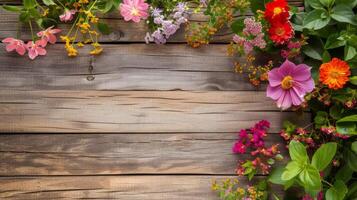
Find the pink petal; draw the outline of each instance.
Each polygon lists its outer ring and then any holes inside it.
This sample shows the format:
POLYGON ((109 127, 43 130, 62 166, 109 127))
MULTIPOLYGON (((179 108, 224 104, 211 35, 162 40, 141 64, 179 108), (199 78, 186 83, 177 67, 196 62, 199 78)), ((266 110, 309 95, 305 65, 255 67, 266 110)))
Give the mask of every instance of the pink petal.
POLYGON ((34 60, 38 55, 38 52, 34 49, 30 49, 28 54, 30 59, 34 60))
POLYGON ((39 55, 46 55, 47 53, 47 51, 43 48, 38 48, 36 49, 39 55))
POLYGON ((276 68, 272 69, 272 70, 268 72, 268 76, 269 84, 273 87, 275 87, 281 84, 281 82, 284 76, 280 73, 279 68, 276 68))
POLYGON ((20 55, 24 55, 26 53, 26 49, 23 45, 19 45, 18 47, 17 45, 16 52, 20 55))
POLYGON ((301 89, 302 90, 306 92, 304 93, 309 92, 310 92, 314 89, 315 85, 314 80, 311 78, 305 81, 295 81, 294 84, 294 88, 295 86, 295 85, 301 89))
POLYGON ((283 90, 280 86, 272 87, 269 85, 267 87, 267 91, 266 95, 274 100, 276 100, 280 97, 281 97, 284 91, 283 90))
POLYGON ((47 40, 43 39, 39 39, 41 40, 37 40, 35 43, 36 45, 44 47, 47 45, 47 40))
POLYGON ((44 32, 42 31, 38 32, 37 35, 38 37, 42 37, 44 34, 44 32))
POLYGON ((303 101, 303 97, 301 97, 297 94, 296 94, 295 90, 291 89, 290 91, 289 89, 289 93, 290 95, 292 100, 292 104, 296 106, 300 105, 303 101))
POLYGON ((10 52, 16 49, 17 45, 13 44, 8 44, 6 47, 6 51, 9 52, 10 52))
POLYGON ((61 32, 63 30, 59 29, 52 29, 50 32, 50 33, 55 34, 57 34, 61 32))
POLYGON ((304 64, 300 64, 299 66, 298 64, 292 73, 293 79, 299 81, 304 81, 309 79, 310 77, 311 79, 311 74, 310 69, 312 69, 308 66, 304 64))
POLYGON ((51 34, 47 37, 49 37, 48 40, 48 42, 52 43, 50 44, 55 44, 57 40, 56 36, 52 34, 51 34))
POLYGON ((279 67, 279 72, 284 76, 291 75, 291 74, 293 71, 295 67, 295 64, 286 59, 284 63, 279 67))
POLYGON ((140 18, 141 19, 139 16, 135 16, 131 19, 136 23, 140 22, 140 18))
POLYGON ((278 99, 277 104, 278 107, 284 110, 290 108, 292 104, 291 95, 290 97, 289 91, 283 91, 283 95, 278 99))
POLYGON ((4 43, 10 43, 15 41, 17 39, 11 38, 6 38, 1 41, 4 43))

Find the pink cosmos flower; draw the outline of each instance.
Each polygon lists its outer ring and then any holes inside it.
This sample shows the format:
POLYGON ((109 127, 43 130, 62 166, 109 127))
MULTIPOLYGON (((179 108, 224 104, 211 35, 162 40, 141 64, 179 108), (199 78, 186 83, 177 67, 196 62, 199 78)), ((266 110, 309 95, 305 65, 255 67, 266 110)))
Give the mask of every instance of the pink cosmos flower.
POLYGON ((72 20, 74 15, 76 12, 76 10, 72 10, 74 9, 70 10, 66 9, 63 14, 59 16, 60 20, 60 21, 64 22, 68 22, 72 20))
POLYGON ((6 43, 6 50, 7 52, 11 52, 15 50, 19 55, 24 55, 26 52, 26 47, 23 41, 18 39, 10 38, 6 38, 1 41, 4 43, 6 43))
POLYGON ((145 0, 124 0, 123 3, 120 4, 120 12, 122 16, 123 16, 125 21, 129 21, 131 20, 137 23, 142 19, 146 19, 148 16, 148 10, 149 6, 146 2, 145 4, 145 0))
POLYGON ((47 51, 43 48, 45 47, 47 42, 44 40, 37 40, 36 42, 30 41, 27 44, 27 48, 29 56, 30 59, 34 60, 37 56, 42 55, 46 55, 47 51))
POLYGON ((50 44, 55 44, 57 40, 56 36, 54 35, 61 32, 61 30, 59 29, 53 29, 53 27, 50 27, 46 29, 46 30, 38 32, 37 35, 38 37, 42 37, 40 38, 45 41, 45 42, 47 46, 47 42, 52 43, 50 44))
POLYGON ((310 72, 311 68, 307 65, 303 64, 296 65, 288 60, 286 60, 279 68, 275 68, 270 71, 268 75, 269 84, 267 88, 267 96, 277 101, 277 105, 279 108, 286 109, 293 105, 297 106, 301 104, 304 100, 305 94, 313 90, 315 85, 310 72))

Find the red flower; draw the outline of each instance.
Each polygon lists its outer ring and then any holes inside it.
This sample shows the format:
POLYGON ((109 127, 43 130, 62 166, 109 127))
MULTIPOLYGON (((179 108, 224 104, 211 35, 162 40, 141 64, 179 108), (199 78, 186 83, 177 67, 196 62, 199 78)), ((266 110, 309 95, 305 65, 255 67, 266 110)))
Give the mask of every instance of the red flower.
POLYGON ((274 23, 269 29, 269 36, 272 41, 276 44, 283 44, 288 41, 293 37, 293 29, 290 23, 274 23))
POLYGON ((265 15, 265 19, 271 23, 272 24, 273 24, 277 22, 287 22, 289 17, 289 8, 287 2, 284 0, 275 0, 266 4, 266 9, 264 15, 265 15))

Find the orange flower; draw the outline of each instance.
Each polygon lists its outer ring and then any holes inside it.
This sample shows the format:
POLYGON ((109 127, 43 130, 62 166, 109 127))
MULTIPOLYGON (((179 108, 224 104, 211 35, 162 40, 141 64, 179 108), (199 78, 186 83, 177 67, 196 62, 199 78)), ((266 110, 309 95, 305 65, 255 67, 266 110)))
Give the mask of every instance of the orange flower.
POLYGON ((320 76, 319 78, 320 82, 321 82, 326 85, 331 89, 337 90, 338 89, 343 88, 343 87, 349 80, 348 76, 349 77, 351 73, 349 65, 344 61, 337 58, 333 58, 330 62, 322 64, 319 71, 320 72, 320 76))

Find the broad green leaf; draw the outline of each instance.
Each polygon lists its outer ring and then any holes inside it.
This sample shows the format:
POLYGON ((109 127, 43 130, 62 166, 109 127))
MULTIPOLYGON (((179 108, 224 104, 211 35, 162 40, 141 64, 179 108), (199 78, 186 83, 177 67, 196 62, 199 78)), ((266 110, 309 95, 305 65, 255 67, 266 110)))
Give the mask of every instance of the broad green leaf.
POLYGON ((23 2, 24 8, 29 9, 37 7, 36 6, 36 0, 23 0, 23 2))
POLYGON ((343 167, 339 169, 335 177, 335 178, 345 182, 348 182, 352 177, 353 171, 348 165, 344 165, 343 167))
POLYGON ((253 13, 255 14, 257 10, 265 10, 265 2, 266 4, 265 0, 249 0, 250 2, 250 6, 253 13))
POLYGON ((355 153, 357 154, 357 141, 354 141, 351 145, 351 150, 355 153))
POLYGON ((347 163, 350 168, 351 169, 356 172, 357 172, 357 154, 350 150, 348 150, 347 155, 347 163))
POLYGON ((353 200, 357 199, 357 182, 355 182, 351 184, 348 189, 349 189, 348 192, 346 196, 346 200, 353 199, 353 200))
POLYGON ((337 180, 332 187, 328 189, 325 196, 326 196, 326 200, 343 200, 345 196, 348 191, 348 189, 346 185, 341 180, 337 180))
POLYGON ((288 181, 294 178, 295 177, 302 171, 301 164, 295 161, 290 161, 292 162, 289 162, 285 168, 285 169, 281 175, 282 182, 283 181, 288 181))
POLYGON ((338 4, 344 4, 350 6, 352 8, 354 8, 357 4, 357 0, 335 0, 335 3, 338 4))
POLYGON ((303 21, 303 24, 304 28, 315 30, 318 30, 324 27, 329 23, 331 19, 329 15, 326 10, 322 9, 317 9, 312 11, 307 14, 303 21))
POLYGON ((351 77, 350 78, 350 83, 354 84, 352 85, 357 85, 357 76, 353 76, 351 77))
POLYGON ((351 46, 345 46, 345 52, 344 50, 345 56, 345 60, 347 61, 353 59, 357 54, 357 52, 355 48, 351 46))
POLYGON ((306 165, 306 166, 299 175, 299 178, 302 183, 303 183, 304 187, 309 189, 312 190, 317 190, 321 188, 321 180, 319 172, 316 168, 311 165, 306 165))
POLYGON ((312 158, 312 165, 317 169, 320 171, 322 171, 329 165, 336 153, 337 147, 337 143, 331 142, 321 145, 321 146, 314 154, 312 158))
POLYGON ((312 8, 317 9, 322 9, 324 6, 321 2, 320 0, 306 0, 306 3, 312 7, 312 8))
POLYGON ((339 36, 341 36, 337 33, 333 34, 331 34, 328 38, 325 44, 325 49, 331 49, 340 47, 346 45, 346 41, 344 40, 339 39, 339 36))
POLYGON ((356 23, 354 19, 355 15, 353 11, 352 12, 352 7, 349 6, 344 4, 339 4, 334 7, 332 11, 331 17, 337 21, 340 22, 348 23, 356 25, 356 23))
POLYGON ((321 54, 315 49, 308 45, 304 46, 303 47, 303 53, 312 58, 318 60, 322 60, 322 56, 324 55, 321 54))
POLYGON ((329 7, 334 4, 335 1, 333 0, 320 0, 320 3, 326 7, 329 7))
POLYGON ((336 122, 337 131, 342 134, 346 134, 353 135, 357 134, 357 115, 352 115, 345 117, 341 119, 336 122))
POLYGON ((289 145, 289 153, 292 160, 295 161, 301 165, 304 164, 308 163, 309 160, 305 146, 299 142, 292 140, 289 145))
POLYGON ((22 8, 21 6, 12 6, 4 5, 0 7, 4 8, 2 9, 12 12, 19 12, 23 9, 22 8))

